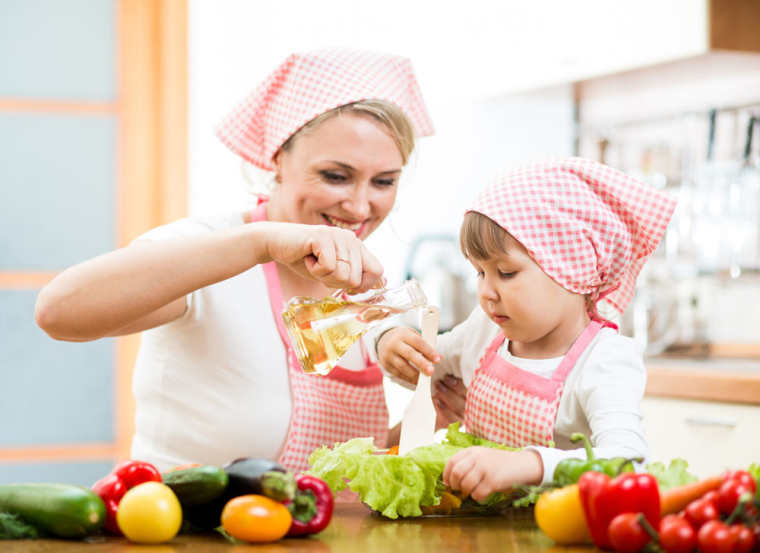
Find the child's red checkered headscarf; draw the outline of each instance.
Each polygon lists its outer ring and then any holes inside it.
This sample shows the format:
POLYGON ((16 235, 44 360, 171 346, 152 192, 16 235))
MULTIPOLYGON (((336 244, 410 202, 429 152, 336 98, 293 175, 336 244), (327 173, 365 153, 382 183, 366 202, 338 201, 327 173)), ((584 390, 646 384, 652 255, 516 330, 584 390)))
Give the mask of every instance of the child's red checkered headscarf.
POLYGON ((217 129, 217 135, 226 146, 252 164, 264 170, 274 170, 273 157, 285 141, 304 125, 319 115, 338 107, 363 100, 385 100, 398 106, 409 119, 417 137, 433 135, 433 128, 410 62, 407 58, 373 53, 344 50, 334 50, 292 54, 225 118, 217 129))
POLYGON ((675 199, 634 178, 600 163, 580 158, 568 158, 532 164, 498 178, 480 194, 471 210, 491 218, 522 244, 545 273, 567 290, 590 296, 594 304, 602 297, 622 314, 632 297, 639 272, 660 241, 676 205, 675 199))

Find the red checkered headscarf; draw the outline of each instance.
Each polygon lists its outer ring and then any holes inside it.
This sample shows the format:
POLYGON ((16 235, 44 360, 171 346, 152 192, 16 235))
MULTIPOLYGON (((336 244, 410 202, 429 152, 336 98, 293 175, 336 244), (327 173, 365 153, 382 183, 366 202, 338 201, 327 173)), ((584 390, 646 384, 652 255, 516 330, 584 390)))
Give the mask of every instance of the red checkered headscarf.
POLYGON ((610 167, 583 158, 567 158, 531 164, 499 177, 480 194, 471 209, 490 218, 518 240, 547 275, 569 291, 590 296, 594 305, 602 297, 621 313, 632 298, 636 279, 647 258, 655 251, 675 208, 676 200, 640 181, 610 167))
POLYGON ((410 62, 407 58, 381 54, 343 50, 331 50, 292 54, 225 118, 217 129, 217 135, 231 150, 259 168, 270 171, 275 169, 272 158, 285 141, 304 125, 319 115, 338 107, 363 100, 385 100, 398 106, 409 119, 417 137, 433 135, 433 128, 410 62))

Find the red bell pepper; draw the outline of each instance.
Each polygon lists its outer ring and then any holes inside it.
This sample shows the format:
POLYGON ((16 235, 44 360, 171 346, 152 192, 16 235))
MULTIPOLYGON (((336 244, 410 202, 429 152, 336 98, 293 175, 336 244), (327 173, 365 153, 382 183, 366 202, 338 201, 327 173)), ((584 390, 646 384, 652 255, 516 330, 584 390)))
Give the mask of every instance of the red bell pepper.
POLYGON ((116 520, 116 514, 120 500, 129 489, 139 484, 150 481, 162 482, 161 474, 155 466, 147 462, 127 460, 117 465, 110 474, 100 479, 92 486, 92 490, 104 501, 106 508, 106 515, 105 528, 110 532, 117 535, 122 535, 116 520))
POLYGON ((303 536, 320 532, 329 524, 333 513, 334 503, 332 491, 324 481, 316 477, 302 474, 296 477, 297 489, 294 499, 287 505, 293 518, 288 536, 303 536))
POLYGON ((660 521, 660 499, 657 481, 652 475, 644 473, 624 473, 612 479, 606 474, 592 471, 583 474, 578 482, 580 498, 592 540, 598 548, 612 549, 608 531, 610 523, 619 513, 642 513, 653 528, 658 528, 660 521))

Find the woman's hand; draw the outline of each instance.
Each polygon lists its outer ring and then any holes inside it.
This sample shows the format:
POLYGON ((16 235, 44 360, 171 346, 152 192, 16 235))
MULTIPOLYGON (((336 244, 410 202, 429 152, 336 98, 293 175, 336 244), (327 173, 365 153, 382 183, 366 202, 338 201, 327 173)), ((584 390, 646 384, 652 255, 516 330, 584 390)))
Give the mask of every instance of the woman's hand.
POLYGON ((433 401, 437 411, 436 429, 446 428, 451 424, 457 421, 463 421, 465 408, 466 394, 466 389, 461 379, 451 375, 447 375, 436 382, 433 392, 433 401))
POLYGON ((474 446, 459 452, 450 458, 442 475, 444 484, 455 490, 460 490, 465 497, 469 495, 476 501, 482 501, 495 492, 506 492, 516 485, 537 485, 543 479, 543 466, 540 456, 533 450, 510 451, 478 446, 474 446))
POLYGON ((322 225, 307 225, 288 223, 266 223, 272 228, 267 237, 267 251, 272 260, 289 267, 300 275, 316 279, 331 288, 341 288, 356 292, 362 292, 383 285, 383 267, 377 259, 351 231, 322 225))
POLYGON ((433 363, 437 363, 441 359, 432 346, 426 342, 418 332, 406 327, 397 327, 385 332, 380 338, 377 343, 378 360, 385 370, 392 376, 416 385, 420 369, 431 376, 434 370, 433 363))

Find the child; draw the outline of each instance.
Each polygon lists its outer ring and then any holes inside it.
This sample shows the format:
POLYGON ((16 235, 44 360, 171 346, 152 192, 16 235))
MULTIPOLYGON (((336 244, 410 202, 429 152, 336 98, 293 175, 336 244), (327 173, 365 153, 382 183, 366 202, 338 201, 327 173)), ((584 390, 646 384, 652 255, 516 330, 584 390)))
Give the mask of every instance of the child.
POLYGON ((464 423, 470 433, 523 450, 513 452, 473 446, 451 457, 443 473, 444 483, 478 500, 516 485, 551 483, 555 467, 562 459, 586 457, 569 438, 575 431, 589 435, 597 457, 644 457, 648 452, 641 425, 640 404, 647 377, 641 354, 632 339, 617 334, 617 326, 598 315, 597 303, 603 298, 621 314, 632 297, 637 275, 658 244, 676 205, 672 198, 616 170, 589 160, 571 158, 530 165, 496 180, 479 195, 474 206, 466 214, 460 233, 460 248, 478 273, 478 305, 466 321, 438 338, 437 354, 410 328, 395 328, 383 334, 377 344, 379 361, 390 375, 412 381, 417 366, 431 375, 436 361, 435 377, 452 374, 463 379, 467 389, 464 423))

